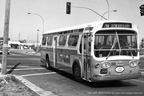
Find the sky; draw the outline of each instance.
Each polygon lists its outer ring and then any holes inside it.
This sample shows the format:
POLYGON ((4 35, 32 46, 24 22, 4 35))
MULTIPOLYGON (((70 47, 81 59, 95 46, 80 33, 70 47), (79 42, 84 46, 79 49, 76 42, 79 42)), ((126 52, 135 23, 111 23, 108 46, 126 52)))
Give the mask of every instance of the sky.
MULTIPOLYGON (((10 39, 14 41, 23 40, 27 40, 28 42, 32 42, 37 41, 37 33, 39 38, 39 40, 42 36, 43 30, 43 26, 42 17, 44 21, 44 32, 49 30, 53 30, 66 27, 73 26, 86 23, 103 20, 102 18, 95 13, 89 10, 80 8, 76 8, 72 7, 71 10, 71 14, 66 14, 66 2, 71 2, 71 5, 74 6, 85 7, 89 8, 102 15, 106 12, 108 11, 108 6, 107 1, 108 1, 109 5, 109 9, 110 11, 115 10, 117 10, 117 12, 110 12, 109 15, 109 19, 114 20, 119 20, 130 21, 134 23, 138 26, 139 29, 140 39, 144 38, 144 31, 143 33, 144 27, 144 16, 140 16, 140 8, 139 10, 140 5, 144 4, 144 0, 15 0, 11 0, 10 15, 9 35, 10 39), (27 14, 28 12, 33 13, 35 13, 33 14, 27 14), (39 14, 37 15, 33 15, 35 14, 39 14)), ((3 37, 4 26, 5 10, 5 1, 7 0, 0 0, 0 37, 3 37)), ((108 19, 108 14, 105 14, 104 17, 108 19)))

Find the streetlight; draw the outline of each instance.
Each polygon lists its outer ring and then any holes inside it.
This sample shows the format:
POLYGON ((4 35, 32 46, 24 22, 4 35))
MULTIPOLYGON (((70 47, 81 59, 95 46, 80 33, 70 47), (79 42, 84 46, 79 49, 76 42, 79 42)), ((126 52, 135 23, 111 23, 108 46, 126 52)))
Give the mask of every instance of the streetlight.
POLYGON ((91 11, 100 16, 100 17, 106 19, 104 20, 108 20, 97 12, 87 7, 74 6, 70 6, 76 8, 78 8, 87 9, 91 11))
POLYGON ((108 0, 106 0, 106 1, 108 5, 108 12, 107 10, 108 14, 108 19, 109 21, 109 16, 110 8, 108 0))
MULTIPOLYGON (((102 16, 103 18, 105 14, 108 13, 109 14, 111 12, 117 12, 117 10, 111 10, 113 11, 108 11, 103 14, 102 16)), ((102 18, 101 17, 101 19, 102 19, 102 18)), ((109 19, 109 18, 108 17, 108 19, 109 19)))
POLYGON ((44 20, 42 16, 38 14, 32 13, 27 13, 30 14, 37 15, 38 16, 42 19, 43 25, 42 31, 43 29, 42 33, 44 33, 44 20))

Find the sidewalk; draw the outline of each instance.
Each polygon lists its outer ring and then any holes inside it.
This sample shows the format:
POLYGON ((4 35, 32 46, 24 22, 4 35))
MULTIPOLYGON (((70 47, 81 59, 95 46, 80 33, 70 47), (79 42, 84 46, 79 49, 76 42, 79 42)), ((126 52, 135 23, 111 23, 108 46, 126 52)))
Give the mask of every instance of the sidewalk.
POLYGON ((12 75, 0 75, 0 96, 41 96, 44 94, 39 94, 34 91, 27 86, 25 85, 19 80, 14 76, 12 75))
MULTIPOLYGON (((23 95, 26 96, 58 96, 49 91, 46 91, 42 89, 38 86, 37 86, 26 79, 20 76, 14 75, 12 75, 15 79, 16 82, 20 82, 21 84, 25 86, 31 91, 28 93, 33 95, 24 95, 29 92, 24 92, 22 93, 26 93, 22 95, 23 96, 23 95)), ((31 55, 40 56, 40 52, 38 52, 38 53, 34 51, 31 49, 10 49, 10 53, 21 54, 31 55)), ((0 74, 0 79, 4 79, 2 78, 7 77, 7 75, 1 76, 0 74)), ((17 95, 16 93, 12 96, 21 96, 21 95, 17 95)), ((20 89, 22 90, 21 86, 20 89)), ((1 87, 0 89, 1 91, 1 87)), ((1 96, 1 93, 0 95, 1 96)))

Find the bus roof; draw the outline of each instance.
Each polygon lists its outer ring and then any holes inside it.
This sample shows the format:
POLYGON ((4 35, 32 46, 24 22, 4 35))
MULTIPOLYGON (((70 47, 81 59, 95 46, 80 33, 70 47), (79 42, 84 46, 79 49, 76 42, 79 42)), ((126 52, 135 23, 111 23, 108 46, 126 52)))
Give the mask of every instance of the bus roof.
POLYGON ((97 21, 89 23, 79 25, 68 27, 63 28, 54 30, 46 31, 43 35, 52 33, 65 31, 77 29, 83 28, 96 26, 104 23, 112 23, 116 22, 121 23, 130 23, 136 26, 136 25, 129 21, 113 20, 104 20, 102 21, 97 21))

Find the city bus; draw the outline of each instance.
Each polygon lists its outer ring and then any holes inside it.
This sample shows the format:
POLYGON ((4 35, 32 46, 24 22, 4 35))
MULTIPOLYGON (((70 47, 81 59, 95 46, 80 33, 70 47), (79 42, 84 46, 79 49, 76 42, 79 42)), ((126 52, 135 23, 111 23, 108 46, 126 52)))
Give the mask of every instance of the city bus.
POLYGON ((81 80, 85 80, 90 82, 103 81, 112 81, 112 80, 116 81, 130 79, 136 79, 142 74, 139 70, 140 60, 139 62, 140 57, 139 52, 140 51, 139 46, 139 35, 137 26, 131 22, 127 21, 107 20, 109 21, 99 21, 66 28, 56 30, 48 31, 43 34, 41 46, 41 62, 48 68, 54 68, 68 72, 72 74, 76 80, 81 81, 81 80))

